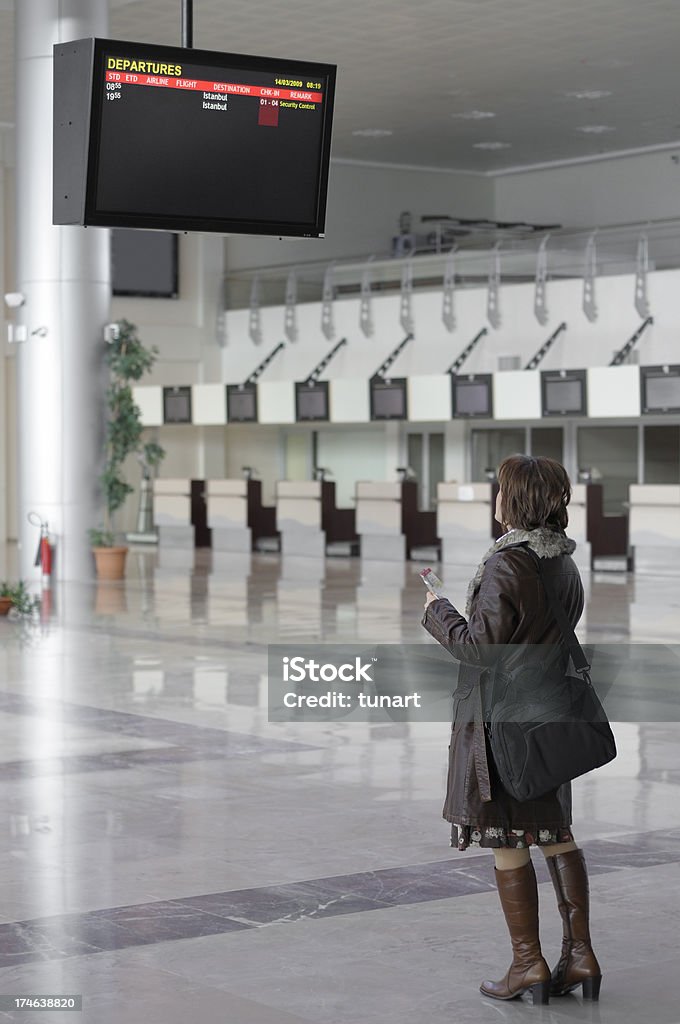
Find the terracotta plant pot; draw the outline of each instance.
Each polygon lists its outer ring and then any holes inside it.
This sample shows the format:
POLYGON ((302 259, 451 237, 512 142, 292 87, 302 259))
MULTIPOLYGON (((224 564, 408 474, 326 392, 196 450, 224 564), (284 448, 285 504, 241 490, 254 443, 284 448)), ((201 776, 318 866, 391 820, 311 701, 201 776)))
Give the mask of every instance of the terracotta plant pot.
POLYGON ((0 597, 0 616, 5 616, 8 614, 13 602, 10 597, 0 597))
POLYGON ((125 573, 125 565, 128 549, 125 545, 118 547, 93 547, 92 550, 94 555, 96 568, 97 578, 104 580, 123 580, 125 573))

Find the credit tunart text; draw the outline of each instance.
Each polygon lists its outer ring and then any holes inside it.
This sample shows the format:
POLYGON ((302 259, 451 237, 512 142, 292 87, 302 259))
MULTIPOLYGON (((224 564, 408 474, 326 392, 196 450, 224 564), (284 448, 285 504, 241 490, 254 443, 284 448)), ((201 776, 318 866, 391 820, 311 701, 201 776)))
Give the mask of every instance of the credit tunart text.
MULTIPOLYGON (((287 708, 333 708, 348 709, 355 707, 362 709, 387 709, 421 708, 420 694, 416 692, 408 694, 373 694, 362 692, 350 694, 343 691, 329 690, 324 693, 304 693, 290 691, 283 694, 283 705, 287 708)), ((374 683, 372 671, 377 658, 365 661, 358 656, 349 661, 339 664, 306 659, 302 656, 285 657, 281 661, 283 681, 287 683, 322 682, 339 682, 361 684, 374 683)))

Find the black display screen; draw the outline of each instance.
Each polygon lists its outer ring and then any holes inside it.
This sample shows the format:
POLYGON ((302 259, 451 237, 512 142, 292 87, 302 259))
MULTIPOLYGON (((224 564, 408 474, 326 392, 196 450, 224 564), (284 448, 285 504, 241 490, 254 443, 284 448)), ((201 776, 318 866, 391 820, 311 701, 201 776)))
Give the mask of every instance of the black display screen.
POLYGON ((329 420, 329 401, 328 382, 317 382, 313 384, 301 383, 296 384, 296 421, 329 420))
POLYGON ((114 229, 111 233, 112 277, 112 292, 114 296, 165 298, 176 298, 178 294, 178 240, 176 235, 168 232, 119 229, 114 229))
POLYGON ((398 419, 405 419, 407 415, 406 378, 397 378, 389 380, 375 378, 370 381, 371 420, 398 419))
POLYGON ((471 377, 460 377, 453 375, 452 382, 453 416, 486 417, 492 417, 492 384, 490 375, 482 375, 471 377))
POLYGON ((192 418, 191 407, 191 387, 165 387, 163 390, 163 413, 164 423, 168 424, 173 423, 191 423, 192 418))
POLYGON ((544 416, 555 415, 586 415, 586 376, 585 371, 568 371, 560 374, 546 371, 541 374, 542 398, 542 412, 544 416))
POLYGON ((663 413, 680 411, 680 366, 669 366, 665 368, 642 368, 642 411, 646 413, 653 412, 663 413))
POLYGON ((68 137, 57 85, 67 92, 57 68, 58 61, 76 63, 77 47, 91 45, 91 108, 84 224, 319 237, 323 236, 335 77, 335 65, 98 39, 55 46, 55 223, 73 222, 58 218, 60 202, 68 205, 68 188, 57 188, 57 163, 63 161, 63 139, 68 137))
POLYGON ((257 422, 257 399, 256 385, 227 385, 227 422, 257 422))

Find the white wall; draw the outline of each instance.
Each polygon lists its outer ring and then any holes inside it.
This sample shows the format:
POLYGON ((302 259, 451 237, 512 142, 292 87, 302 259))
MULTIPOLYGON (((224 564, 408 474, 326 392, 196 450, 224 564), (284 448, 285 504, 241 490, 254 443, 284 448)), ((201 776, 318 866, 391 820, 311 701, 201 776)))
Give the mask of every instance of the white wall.
POLYGON ((497 176, 495 180, 495 215, 498 220, 543 223, 559 223, 565 227, 590 228, 677 217, 680 209, 680 164, 673 161, 672 156, 680 155, 680 146, 677 151, 664 151, 497 176))
MULTIPOLYGON (((124 318, 134 323, 144 344, 157 346, 159 354, 153 369, 139 384, 182 385, 220 380, 222 353, 217 341, 217 322, 224 269, 222 236, 191 234, 179 237, 179 270, 180 292, 178 299, 172 300, 119 297, 112 299, 111 320, 124 318)), ((166 450, 166 457, 161 465, 160 476, 202 479, 205 475, 224 476, 224 433, 223 429, 171 426, 158 427, 152 434, 166 450)), ((140 471, 135 459, 130 459, 125 468, 127 479, 135 489, 118 516, 116 527, 123 530, 132 530, 136 520, 140 471)))
MULTIPOLYGON (((553 281, 546 286, 550 323, 541 327, 533 314, 534 286, 527 283, 502 285, 500 294, 501 328, 489 331, 463 365, 466 373, 497 371, 499 355, 519 355, 523 366, 563 320, 568 327, 541 362, 540 369, 572 368, 608 365, 613 355, 641 324, 634 306, 634 274, 599 278, 595 290, 599 314, 597 322, 589 323, 582 310, 582 282, 578 280, 553 281)), ((417 292, 412 299, 416 339, 406 346, 390 370, 396 376, 443 373, 481 328, 486 325, 486 288, 458 289, 455 299, 457 328, 450 334, 441 322, 441 291, 417 292)), ((327 367, 323 378, 368 378, 405 335, 399 323, 399 296, 374 296, 373 300, 374 336, 366 339, 359 329, 359 299, 338 300, 334 306, 336 338, 347 337, 348 342, 327 367)), ((677 327, 677 296, 680 289, 680 270, 652 272, 647 283, 654 322, 638 344, 640 362, 646 364, 678 362, 677 327)), ((299 340, 289 343, 265 371, 262 380, 303 380, 328 351, 331 344, 321 335, 321 303, 300 304, 297 313, 299 340)), ((279 306, 262 309, 263 344, 257 347, 247 338, 247 310, 236 310, 228 315, 229 334, 233 341, 224 352, 223 379, 238 383, 283 336, 284 307, 279 306)))
MULTIPOLYGON (((8 400, 6 364, 7 356, 5 306, 3 301, 0 313, 0 478, 0 546, 6 541, 8 533, 8 486, 7 466, 8 456, 7 406, 8 400)), ((3 296, 9 289, 6 284, 5 268, 6 264, 5 242, 7 237, 6 224, 6 207, 4 201, 6 172, 0 160, 0 199, 4 200, 0 204, 0 283, 3 296)))
POLYGON ((389 252, 392 236, 399 234, 398 217, 403 210, 413 214, 413 230, 423 231, 419 217, 428 214, 470 217, 492 217, 494 205, 494 182, 482 176, 448 172, 407 169, 332 161, 330 175, 325 239, 285 240, 252 236, 230 236, 227 240, 227 265, 230 271, 256 267, 356 257, 389 252))

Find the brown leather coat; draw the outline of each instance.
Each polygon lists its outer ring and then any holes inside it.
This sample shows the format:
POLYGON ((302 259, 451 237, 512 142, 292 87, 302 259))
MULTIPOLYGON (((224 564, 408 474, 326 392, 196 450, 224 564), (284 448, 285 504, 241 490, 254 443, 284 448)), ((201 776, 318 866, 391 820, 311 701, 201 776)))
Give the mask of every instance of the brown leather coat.
MULTIPOLYGON (((534 558, 520 546, 507 543, 488 557, 477 589, 471 598, 468 620, 445 598, 431 602, 423 618, 423 626, 461 663, 453 705, 453 722, 449 758, 447 789, 443 815, 446 820, 460 824, 529 830, 550 829, 571 824, 571 785, 566 784, 534 800, 520 803, 508 795, 497 778, 484 727, 481 707, 486 707, 485 686, 489 678, 487 645, 557 644, 562 636, 550 611, 534 558)), ((564 535, 543 528, 535 531, 517 533, 518 544, 527 541, 539 557, 549 558, 545 565, 553 579, 554 589, 574 627, 582 614, 584 597, 580 575, 570 553, 575 545, 564 535)))

